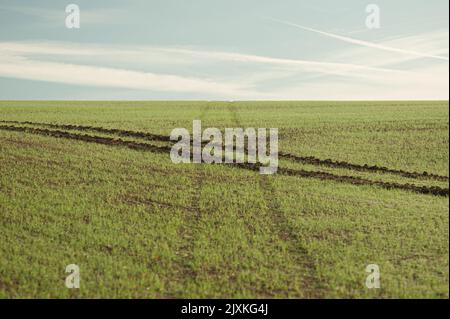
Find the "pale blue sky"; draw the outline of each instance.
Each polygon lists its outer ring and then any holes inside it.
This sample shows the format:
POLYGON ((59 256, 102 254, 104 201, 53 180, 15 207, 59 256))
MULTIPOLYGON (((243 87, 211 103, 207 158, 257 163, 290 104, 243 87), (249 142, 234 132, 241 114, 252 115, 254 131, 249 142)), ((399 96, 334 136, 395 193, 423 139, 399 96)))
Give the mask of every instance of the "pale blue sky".
POLYGON ((129 1, 10 1, 0 0, 0 99, 448 99, 448 0, 388 0, 366 1, 356 0, 274 1, 255 0, 129 1), (65 6, 71 3, 79 5, 81 12, 81 29, 67 29, 65 25, 65 6), (365 24, 367 14, 364 9, 372 2, 380 7, 381 29, 368 29, 365 24))

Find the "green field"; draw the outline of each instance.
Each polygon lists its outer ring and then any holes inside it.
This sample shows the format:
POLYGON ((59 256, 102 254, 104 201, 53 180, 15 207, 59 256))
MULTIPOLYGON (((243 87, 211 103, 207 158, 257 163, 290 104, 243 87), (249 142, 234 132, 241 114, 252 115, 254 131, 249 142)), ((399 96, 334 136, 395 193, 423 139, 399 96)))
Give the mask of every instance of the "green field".
POLYGON ((449 298, 449 292, 449 107, 448 102, 268 102, 90 102, 2 101, 0 105, 0 298, 85 298, 89 297, 184 298, 349 298, 449 298), (280 141, 280 173, 266 176, 234 165, 172 164, 168 153, 154 151, 151 145, 162 148, 172 144, 161 139, 130 134, 123 131, 145 132, 168 137, 172 129, 182 127, 191 130, 193 119, 201 119, 203 128, 249 127, 278 128, 280 141), (379 264, 381 289, 368 289, 365 284, 367 264, 379 264), (80 268, 80 289, 67 289, 65 266, 76 263, 80 268))

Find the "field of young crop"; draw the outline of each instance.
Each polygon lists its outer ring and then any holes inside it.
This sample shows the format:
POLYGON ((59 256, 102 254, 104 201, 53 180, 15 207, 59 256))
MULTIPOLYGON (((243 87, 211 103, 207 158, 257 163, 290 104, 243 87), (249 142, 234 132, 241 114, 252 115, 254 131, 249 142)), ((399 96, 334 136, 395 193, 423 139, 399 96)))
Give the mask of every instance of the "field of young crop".
POLYGON ((2 101, 0 105, 0 298, 84 298, 88 297, 185 298, 217 297, 228 298, 395 298, 400 297, 449 298, 449 102, 268 102, 90 102, 2 101), (168 138, 173 128, 186 128, 191 132, 194 119, 202 119, 202 127, 279 128, 279 167, 276 175, 262 175, 251 165, 209 164, 173 164, 168 156, 172 143, 168 138), (70 289, 65 286, 66 267, 74 263, 80 268, 80 289, 70 289), (380 288, 369 289, 366 285, 368 264, 378 264, 380 272, 380 288))

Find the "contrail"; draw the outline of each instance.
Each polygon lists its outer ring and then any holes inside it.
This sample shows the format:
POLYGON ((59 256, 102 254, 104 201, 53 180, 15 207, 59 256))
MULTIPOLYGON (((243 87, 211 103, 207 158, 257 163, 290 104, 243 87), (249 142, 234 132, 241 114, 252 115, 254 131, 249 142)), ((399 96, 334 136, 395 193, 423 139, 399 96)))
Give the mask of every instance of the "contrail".
POLYGON ((426 54, 414 51, 400 49, 387 46, 366 41, 356 39, 338 35, 331 33, 322 31, 304 26, 287 21, 284 21, 269 17, 264 17, 264 18, 280 23, 302 29, 308 31, 314 32, 320 34, 333 38, 338 39, 345 42, 367 47, 393 52, 411 55, 424 58, 430 58, 442 60, 449 61, 449 58, 447 57, 426 54))
MULTIPOLYGON (((278 65, 314 67, 321 70, 321 72, 328 73, 334 73, 342 71, 366 70, 367 71, 392 72, 406 74, 406 71, 382 68, 354 64, 350 64, 330 62, 326 62, 305 60, 278 58, 255 55, 253 55, 229 52, 213 51, 199 51, 187 49, 162 49, 166 52, 182 53, 205 58, 215 58, 219 60, 229 61, 246 62, 262 63, 278 65)), ((0 50, 1 48, 1 42, 0 44, 0 50)))

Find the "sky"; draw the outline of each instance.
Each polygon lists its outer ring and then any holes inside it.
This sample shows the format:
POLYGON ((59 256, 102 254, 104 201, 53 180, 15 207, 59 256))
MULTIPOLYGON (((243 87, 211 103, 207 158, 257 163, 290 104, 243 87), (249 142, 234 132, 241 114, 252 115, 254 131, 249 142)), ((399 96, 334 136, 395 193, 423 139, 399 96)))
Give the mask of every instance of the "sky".
POLYGON ((449 2, 445 0, 313 0, 221 0, 129 0, 73 0, 69 1, 45 0, 36 1, 0 0, 0 100, 289 100, 448 100, 449 96, 449 2), (66 7, 74 3, 80 8, 80 28, 66 27, 66 7), (379 9, 379 27, 369 28, 365 20, 374 17, 375 11, 366 12, 367 6, 373 4, 379 9))

